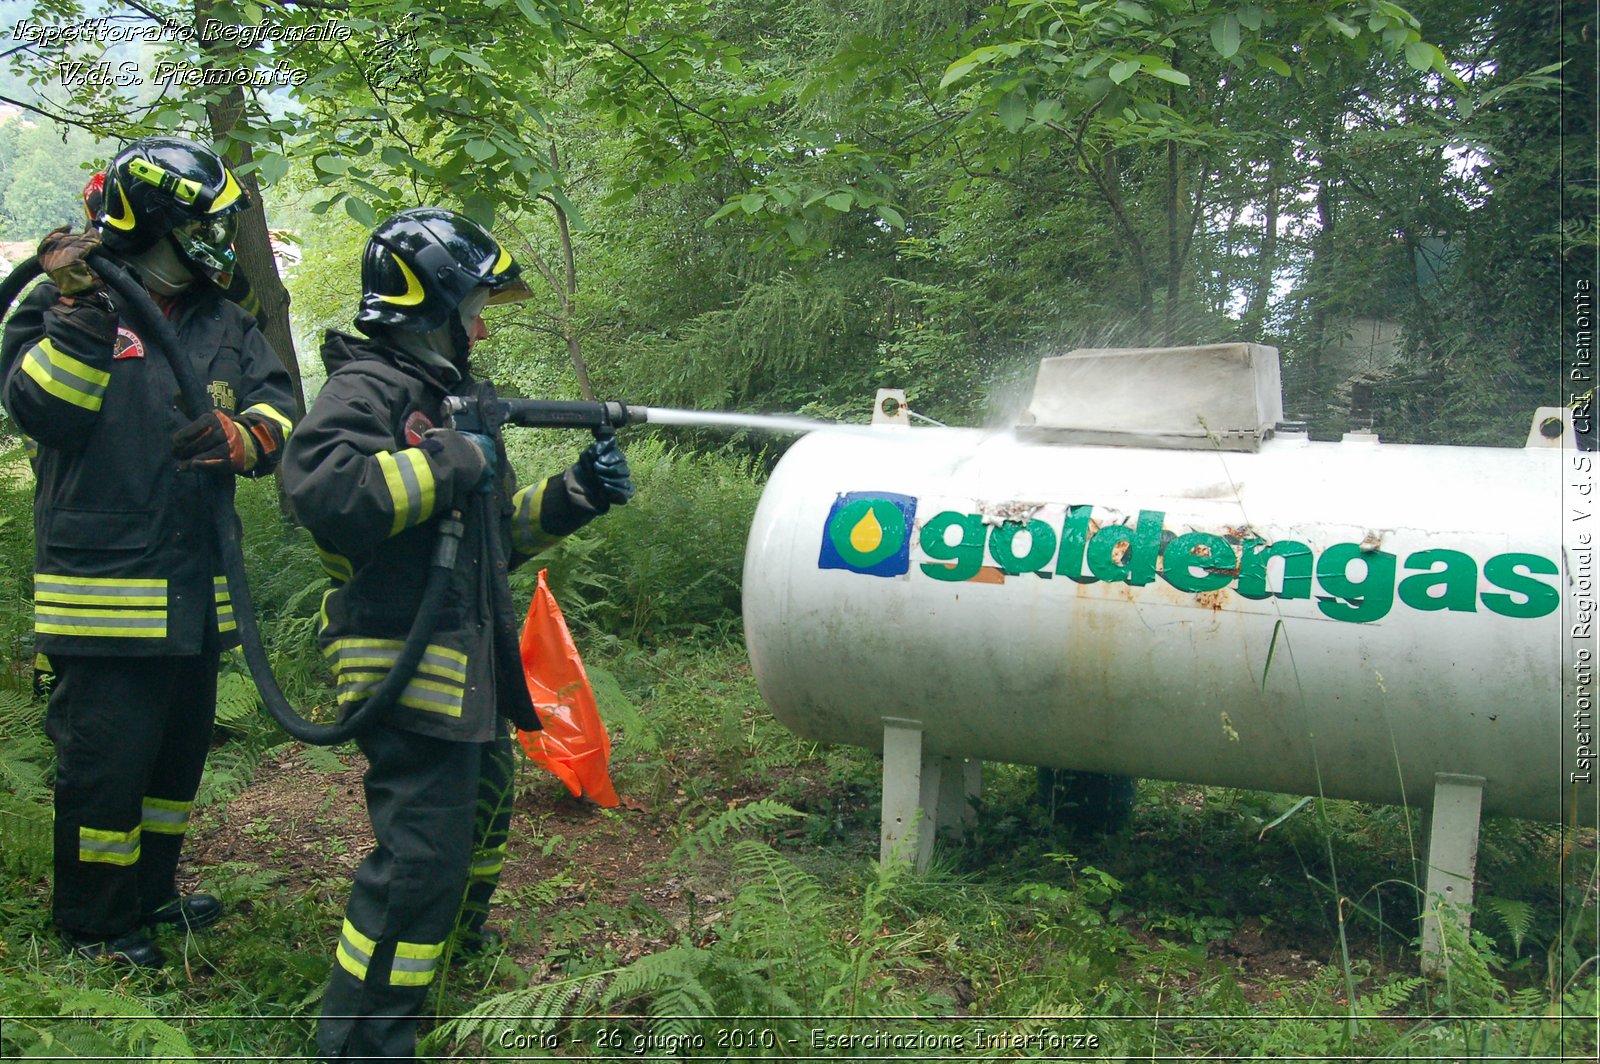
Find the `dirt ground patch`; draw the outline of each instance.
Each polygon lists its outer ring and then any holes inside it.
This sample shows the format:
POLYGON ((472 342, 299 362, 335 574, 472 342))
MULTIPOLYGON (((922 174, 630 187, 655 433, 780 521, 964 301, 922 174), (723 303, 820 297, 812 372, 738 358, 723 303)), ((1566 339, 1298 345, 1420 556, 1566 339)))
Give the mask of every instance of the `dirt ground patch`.
MULTIPOLYGON (((569 907, 580 902, 620 908, 640 902, 662 914, 664 935, 692 907, 715 906, 719 893, 663 871, 681 810, 668 802, 660 811, 625 796, 621 807, 610 811, 571 796, 559 781, 529 763, 519 767, 518 789, 507 857, 490 925, 510 930, 520 923, 515 901, 558 887, 549 904, 569 907)), ((295 743, 261 761, 249 786, 230 801, 214 805, 197 814, 186 848, 182 875, 190 889, 208 867, 232 863, 265 868, 278 874, 274 889, 290 896, 323 889, 341 901, 358 866, 373 845, 362 785, 365 762, 358 751, 309 751, 295 743)), ((625 962, 664 944, 621 929, 596 927, 586 947, 608 946, 625 962)), ((506 953, 520 966, 533 970, 543 961, 549 945, 512 932, 507 938, 506 953)))

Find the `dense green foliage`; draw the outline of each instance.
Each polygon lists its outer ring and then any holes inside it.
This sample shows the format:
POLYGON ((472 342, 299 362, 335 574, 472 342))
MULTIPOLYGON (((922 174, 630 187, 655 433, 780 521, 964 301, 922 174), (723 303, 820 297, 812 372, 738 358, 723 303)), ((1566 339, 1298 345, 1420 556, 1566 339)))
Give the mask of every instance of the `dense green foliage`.
MULTIPOLYGON (((916 411, 953 424, 999 423, 1016 408, 1040 356, 1083 347, 1255 340, 1281 349, 1289 410, 1328 437, 1369 416, 1390 441, 1520 445, 1535 405, 1562 405, 1563 280, 1595 258, 1594 6, 1571 1, 1147 0, 789 2, 486 0, 432 13, 395 0, 359 0, 339 9, 351 39, 254 46, 172 40, 108 51, 87 43, 13 51, 0 96, 32 109, 0 123, 0 237, 26 242, 80 217, 78 189, 115 138, 176 129, 216 143, 264 187, 309 396, 315 395, 321 330, 350 326, 364 235, 376 215, 404 204, 448 202, 493 223, 534 284, 532 301, 492 311, 477 365, 508 393, 862 419, 877 386, 905 387, 916 411), (119 60, 306 71, 304 83, 255 88, 65 86, 57 62, 119 60)), ((641 802, 675 811, 655 882, 687 885, 687 913, 643 890, 625 905, 574 889, 584 872, 549 823, 525 828, 555 872, 501 902, 496 921, 545 967, 524 972, 500 954, 459 966, 439 989, 429 1049, 462 1058, 536 1052, 504 1043, 504 1015, 572 1055, 681 1049, 703 1058, 810 1054, 811 1015, 886 1017, 828 1030, 945 1036, 1044 1030, 1091 1039, 1062 1056, 1593 1058, 1597 995, 1595 851, 1540 825, 1487 825, 1473 934, 1450 940, 1445 979, 1415 979, 1419 827, 1403 811, 1144 782, 1131 827, 1109 837, 1074 834, 1036 804, 1031 773, 1001 767, 969 837, 924 878, 874 864, 878 766, 869 754, 802 743, 771 719, 743 662, 738 613, 744 535, 781 438, 641 428, 626 438, 639 496, 512 577, 523 601, 542 565, 578 636, 615 739, 618 785, 641 802), (717 1044, 731 1016, 758 1017, 745 1044, 717 1044)), ((3 435, 0 454, 0 849, 13 885, 0 895, 0 1012, 0 1055, 231 1057, 305 1053, 346 883, 338 874, 289 879, 261 825, 262 859, 204 871, 241 914, 207 938, 167 943, 185 964, 131 979, 61 957, 47 926, 50 751, 30 689, 30 482, 20 445, 3 435)), ((253 591, 279 681, 300 706, 330 702, 315 626, 324 579, 306 534, 283 521, 271 483, 240 489, 253 591)), ((199 804, 223 818, 268 758, 338 772, 339 758, 295 747, 264 721, 242 665, 225 662, 218 737, 199 804)), ((208 1, 170 10, 179 23, 319 25, 326 7, 208 1)), ((514 433, 510 454, 524 479, 563 469, 587 442, 574 433, 514 433)), ((69 25, 82 6, 0 2, 6 18, 69 25)), ((998 1043, 962 1056, 1049 1055, 998 1043)))

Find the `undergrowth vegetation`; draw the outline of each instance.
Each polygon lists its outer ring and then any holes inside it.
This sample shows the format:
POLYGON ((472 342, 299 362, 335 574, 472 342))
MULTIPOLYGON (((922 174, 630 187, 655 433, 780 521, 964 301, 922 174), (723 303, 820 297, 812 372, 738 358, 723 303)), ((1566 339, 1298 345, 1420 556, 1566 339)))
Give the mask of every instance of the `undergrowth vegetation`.
MULTIPOLYGON (((643 879, 682 885, 688 909, 658 903, 642 888, 626 902, 574 890, 584 871, 576 844, 524 822, 522 845, 555 870, 500 896, 494 916, 512 949, 454 965, 438 985, 423 1052, 460 1059, 566 1056, 717 1059, 951 1056, 985 1058, 1591 1059, 1595 1051, 1596 854, 1593 835, 1511 820, 1485 824, 1471 933, 1447 925, 1445 972, 1428 981, 1417 975, 1421 825, 1403 809, 1143 781, 1129 823, 1110 835, 1082 831, 1042 802, 1033 769, 991 765, 970 833, 942 847, 927 875, 877 861, 878 760, 866 751, 807 743, 783 729, 762 705, 737 634, 738 560, 760 485, 742 457, 683 453, 647 438, 630 447, 640 498, 542 558, 578 636, 615 743, 613 776, 622 792, 671 816, 633 821, 629 812, 604 814, 628 830, 666 835, 643 879), (511 950, 537 951, 538 967, 514 964, 511 950)), ((217 1058, 306 1053, 348 882, 336 869, 288 876, 265 832, 258 859, 196 869, 235 914, 203 938, 163 937, 172 964, 157 974, 133 974, 64 957, 48 924, 50 760, 26 631, 27 536, 6 535, 0 557, 6 666, 0 690, 0 850, 9 876, 0 903, 0 1054, 7 1056, 217 1058)), ((327 680, 314 637, 323 576, 308 538, 282 521, 271 483, 241 487, 254 594, 280 682, 300 706, 327 706, 327 680)), ((240 662, 227 660, 219 697, 219 731, 200 799, 201 820, 223 816, 270 755, 342 771, 339 757, 294 746, 266 719, 240 662)), ((549 433, 515 441, 518 469, 558 472, 581 445, 549 433)), ((8 530, 28 520, 29 483, 0 479, 0 520, 8 530)), ((538 566, 517 573, 524 595, 538 566)), ((525 771, 523 788, 549 783, 525 771)))

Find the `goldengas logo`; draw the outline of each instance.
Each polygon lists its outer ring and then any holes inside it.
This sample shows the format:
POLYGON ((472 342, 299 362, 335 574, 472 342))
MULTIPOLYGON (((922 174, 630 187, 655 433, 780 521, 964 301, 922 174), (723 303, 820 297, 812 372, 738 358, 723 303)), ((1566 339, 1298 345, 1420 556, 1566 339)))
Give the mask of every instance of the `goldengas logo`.
POLYGON ((883 492, 839 493, 825 524, 818 565, 823 569, 842 569, 861 574, 885 577, 901 576, 908 572, 916 498, 883 492))

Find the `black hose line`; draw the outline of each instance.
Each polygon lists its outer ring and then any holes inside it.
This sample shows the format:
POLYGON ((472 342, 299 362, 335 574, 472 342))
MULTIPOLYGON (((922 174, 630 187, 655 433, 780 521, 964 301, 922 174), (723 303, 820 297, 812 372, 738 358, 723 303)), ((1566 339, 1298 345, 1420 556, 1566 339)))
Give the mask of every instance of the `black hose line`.
MULTIPOLYGON (((350 706, 335 723, 317 723, 302 716, 282 693, 268 660, 248 589, 242 545, 242 527, 233 504, 234 476, 231 470, 224 475, 205 477, 204 491, 210 509, 237 628, 246 662, 269 716, 291 737, 311 745, 328 746, 348 741, 374 723, 394 705, 412 678, 434 632, 452 577, 460 543, 465 531, 458 511, 441 520, 439 538, 419 609, 393 668, 362 702, 350 706)), ((98 275, 121 297, 120 308, 131 317, 135 330, 157 350, 173 372, 189 417, 198 417, 215 406, 193 363, 184 357, 174 329, 141 284, 103 251, 94 251, 89 260, 98 275)), ((4 316, 24 288, 43 272, 35 256, 17 265, 0 283, 0 317, 4 316)))

